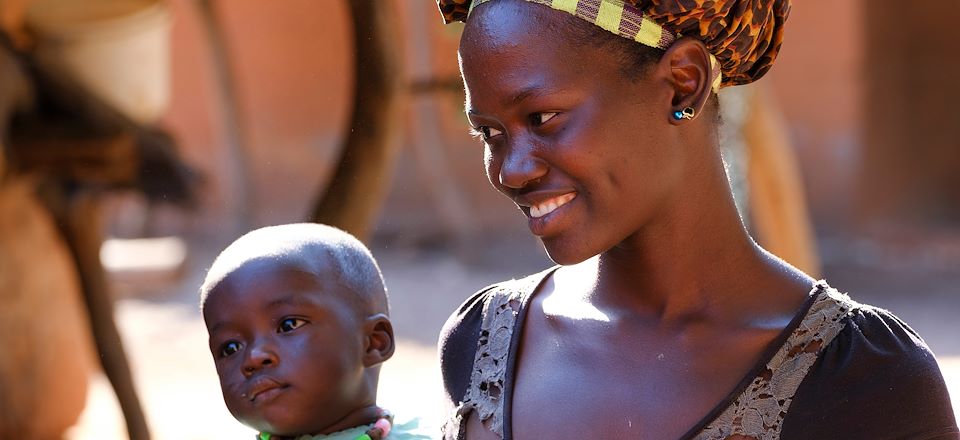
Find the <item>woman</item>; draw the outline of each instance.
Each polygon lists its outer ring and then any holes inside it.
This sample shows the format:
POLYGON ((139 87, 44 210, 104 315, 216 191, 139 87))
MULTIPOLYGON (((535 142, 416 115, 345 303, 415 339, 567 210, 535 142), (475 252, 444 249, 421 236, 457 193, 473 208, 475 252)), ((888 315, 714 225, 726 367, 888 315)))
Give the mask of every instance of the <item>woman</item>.
POLYGON ((450 318, 441 335, 441 365, 452 416, 445 429, 445 437, 474 439, 591 438, 695 439, 882 438, 957 439, 958 433, 943 381, 933 356, 915 333, 889 312, 861 305, 761 249, 745 232, 730 193, 717 144, 717 87, 751 82, 765 73, 777 55, 789 4, 780 0, 645 1, 593 0, 473 0, 438 0, 445 19, 466 21, 459 51, 470 123, 484 142, 487 176, 494 187, 515 202, 553 261, 562 265, 522 280, 500 283, 475 294, 450 318))

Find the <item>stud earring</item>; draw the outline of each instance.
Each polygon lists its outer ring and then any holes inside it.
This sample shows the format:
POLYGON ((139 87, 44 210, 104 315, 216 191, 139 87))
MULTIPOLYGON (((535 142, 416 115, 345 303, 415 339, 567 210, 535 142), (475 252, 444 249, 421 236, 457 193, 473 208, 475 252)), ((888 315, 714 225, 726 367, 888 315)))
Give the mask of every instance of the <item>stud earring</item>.
POLYGON ((692 120, 695 116, 695 110, 691 107, 687 107, 682 110, 678 110, 673 113, 673 118, 678 121, 684 119, 688 119, 692 120))

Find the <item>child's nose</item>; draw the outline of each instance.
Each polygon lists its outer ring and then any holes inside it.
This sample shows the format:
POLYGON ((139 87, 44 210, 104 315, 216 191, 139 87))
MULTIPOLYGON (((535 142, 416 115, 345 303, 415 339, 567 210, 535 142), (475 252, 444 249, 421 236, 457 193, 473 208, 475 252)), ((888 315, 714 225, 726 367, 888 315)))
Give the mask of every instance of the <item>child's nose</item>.
POLYGON ((266 367, 276 366, 279 360, 274 351, 265 345, 257 345, 252 347, 248 352, 248 355, 243 366, 243 371, 245 375, 250 375, 259 370, 266 367))

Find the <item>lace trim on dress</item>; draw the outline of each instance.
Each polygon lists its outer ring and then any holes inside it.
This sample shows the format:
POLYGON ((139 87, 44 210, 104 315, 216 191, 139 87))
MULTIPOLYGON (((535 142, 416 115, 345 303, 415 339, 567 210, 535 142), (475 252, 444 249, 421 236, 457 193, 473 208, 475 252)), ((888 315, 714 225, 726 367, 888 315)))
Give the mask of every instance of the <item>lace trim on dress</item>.
POLYGON ((766 367, 723 413, 711 422, 694 439, 699 440, 717 440, 731 438, 750 440, 778 440, 788 410, 797 389, 817 359, 821 350, 826 347, 845 326, 847 322, 846 317, 860 305, 828 285, 825 281, 821 280, 814 287, 816 298, 799 325, 792 333, 785 343, 768 363, 766 367))
POLYGON ((464 399, 444 428, 445 433, 459 439, 465 438, 466 421, 472 411, 476 411, 480 421, 491 431, 503 438, 504 407, 503 402, 507 361, 515 322, 521 307, 523 295, 532 290, 542 277, 539 274, 519 280, 512 280, 499 285, 485 298, 480 334, 469 386, 464 399))
MULTIPOLYGON (((728 407, 693 438, 697 440, 779 440, 783 422, 796 391, 821 352, 847 324, 846 316, 861 306, 822 280, 816 283, 811 291, 815 299, 797 327, 767 364, 765 368, 728 407)), ((535 276, 507 282, 496 287, 485 300, 480 335, 470 383, 465 398, 444 426, 445 438, 466 439, 466 422, 471 412, 476 411, 480 421, 502 440, 504 431, 504 401, 506 368, 514 325, 521 306, 523 296, 533 289, 539 278, 535 276)))

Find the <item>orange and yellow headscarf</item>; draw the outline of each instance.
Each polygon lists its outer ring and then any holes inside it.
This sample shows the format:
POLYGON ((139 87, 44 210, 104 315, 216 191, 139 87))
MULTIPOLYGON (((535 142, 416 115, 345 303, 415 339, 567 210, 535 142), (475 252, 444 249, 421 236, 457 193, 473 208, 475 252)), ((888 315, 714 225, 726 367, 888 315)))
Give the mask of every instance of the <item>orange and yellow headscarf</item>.
MULTIPOLYGON (((769 70, 780 49, 783 33, 783 25, 790 11, 790 0, 525 0, 572 14, 617 35, 651 47, 666 49, 680 36, 690 36, 701 40, 713 56, 711 60, 714 68, 714 89, 724 86, 746 84, 757 80, 769 70)), ((436 0, 446 22, 466 21, 473 7, 492 0, 436 0)))

